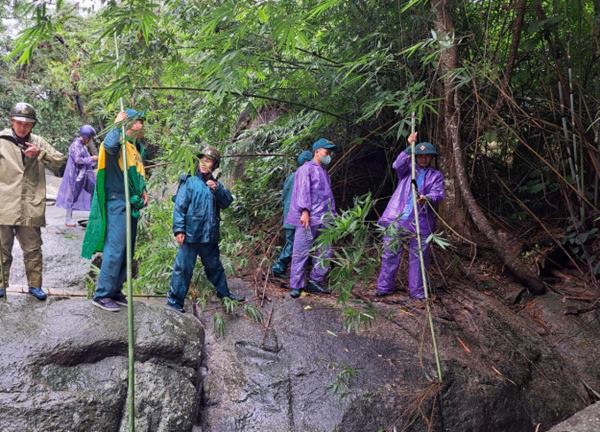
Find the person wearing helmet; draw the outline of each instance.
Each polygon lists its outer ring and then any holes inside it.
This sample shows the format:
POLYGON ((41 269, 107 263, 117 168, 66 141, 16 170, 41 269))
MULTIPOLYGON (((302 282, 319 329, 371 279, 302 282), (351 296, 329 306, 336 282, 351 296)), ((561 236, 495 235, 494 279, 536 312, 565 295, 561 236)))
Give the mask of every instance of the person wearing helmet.
POLYGON ((215 289, 218 298, 227 298, 237 301, 243 301, 244 297, 231 293, 228 287, 224 269, 220 259, 219 240, 220 211, 229 207, 233 200, 231 193, 223 184, 217 181, 215 171, 220 165, 221 154, 214 148, 207 147, 198 154, 199 163, 195 175, 185 174, 180 177, 178 189, 174 199, 175 203, 173 215, 173 233, 179 246, 173 267, 173 272, 167 297, 167 305, 177 311, 184 312, 184 304, 188 291, 196 261, 199 255, 202 262, 206 276, 215 289))
MULTIPOLYGON (((328 271, 328 265, 319 259, 314 261, 308 284, 305 279, 305 269, 313 243, 328 220, 336 214, 335 202, 328 173, 326 168, 331 162, 332 154, 337 148, 335 144, 324 138, 320 138, 312 144, 313 156, 311 161, 304 164, 296 171, 290 207, 285 221, 296 228, 294 236, 290 275, 290 296, 296 298, 300 296, 303 289, 311 292, 330 293, 329 289, 321 285, 328 271)), ((317 251, 317 256, 326 259, 331 256, 331 250, 323 248, 317 251)))
MULTIPOLYGON (((384 212, 378 222, 379 225, 386 228, 383 243, 384 248, 382 257, 381 269, 377 280, 376 291, 376 296, 385 296, 393 293, 403 245, 408 243, 408 289, 410 297, 416 299, 424 299, 424 291, 418 252, 418 245, 415 232, 414 209, 411 186, 411 146, 399 154, 392 166, 398 176, 399 182, 384 212)), ((429 265, 430 257, 429 246, 425 239, 435 230, 436 217, 432 209, 437 207, 444 197, 444 178, 441 172, 431 167, 431 163, 437 152, 434 145, 425 141, 416 145, 415 149, 416 163, 416 183, 418 194, 417 200, 420 230, 425 265, 429 265)), ((410 134, 408 140, 409 144, 416 142, 417 132, 410 134)))
MULTIPOLYGON (((285 220, 289 211, 294 183, 295 172, 293 172, 286 177, 283 185, 282 194, 283 218, 284 244, 277 259, 273 264, 271 269, 274 276, 279 277, 284 277, 288 266, 291 262, 295 229, 295 226, 285 222, 285 220)), ((304 150, 297 156, 297 167, 301 166, 312 159, 312 154, 309 150, 304 150)))
POLYGON ((56 206, 62 208, 66 209, 66 215, 65 224, 68 228, 76 226, 72 218, 72 214, 73 210, 86 211, 90 210, 90 205, 96 182, 94 169, 98 156, 91 155, 88 147, 96 134, 95 128, 87 124, 82 126, 79 131, 79 137, 75 138, 69 148, 68 159, 64 174, 57 197, 56 206))
POLYGON ((114 122, 114 127, 109 131, 100 147, 97 162, 98 166, 95 189, 92 200, 89 218, 82 247, 82 257, 91 258, 95 252, 102 252, 102 262, 92 303, 96 307, 107 311, 119 312, 119 305, 127 306, 127 299, 122 292, 123 286, 126 279, 127 260, 126 251, 127 227, 122 151, 124 144, 127 157, 127 172, 131 210, 131 230, 132 252, 135 245, 138 221, 141 209, 146 206, 148 200, 145 181, 145 170, 142 157, 144 150, 140 142, 144 135, 144 112, 129 108, 118 114, 114 122))
POLYGON ((28 103, 19 102, 12 107, 9 115, 11 127, 0 132, 0 186, 2 202, 0 209, 0 240, 2 265, 5 277, 0 287, 0 297, 4 296, 9 279, 9 272, 12 261, 12 248, 16 237, 23 251, 25 268, 30 294, 40 300, 45 300, 47 295, 42 288, 42 273, 43 265, 41 227, 45 225, 45 202, 46 194, 45 167, 58 174, 64 164, 65 157, 53 147, 44 138, 30 133, 37 122, 36 110, 28 103))

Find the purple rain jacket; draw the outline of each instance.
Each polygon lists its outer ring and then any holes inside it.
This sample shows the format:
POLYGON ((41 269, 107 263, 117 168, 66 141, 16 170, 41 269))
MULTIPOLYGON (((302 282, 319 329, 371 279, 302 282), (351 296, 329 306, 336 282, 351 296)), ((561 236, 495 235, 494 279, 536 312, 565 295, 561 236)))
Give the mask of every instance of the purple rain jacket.
POLYGON ((76 137, 70 145, 68 155, 68 160, 65 169, 63 178, 57 195, 56 206, 61 208, 86 211, 90 209, 92 195, 86 191, 85 182, 90 182, 95 185, 95 175, 94 168, 96 163, 92 158, 86 146, 82 142, 80 137, 76 137))
POLYGON ((328 173, 320 164, 314 161, 310 161, 298 168, 295 174, 294 183, 290 207, 285 222, 296 227, 301 227, 300 218, 303 210, 308 210, 310 214, 310 226, 316 226, 323 225, 326 221, 323 217, 330 212, 335 215, 336 211, 335 202, 328 173))
MULTIPOLYGON (((411 194, 411 156, 404 151, 402 151, 392 165, 398 176, 399 182, 384 212, 378 222, 382 226, 387 226, 395 222, 409 231, 414 233, 414 218, 411 194)), ((416 176, 420 173, 424 176, 422 184, 418 189, 419 194, 426 196, 430 204, 436 209, 444 197, 444 178, 441 172, 431 167, 425 168, 420 168, 417 164, 416 169, 416 176)), ((435 231, 436 217, 430 208, 428 204, 424 204, 419 207, 419 216, 420 228, 422 235, 427 235, 435 231)))

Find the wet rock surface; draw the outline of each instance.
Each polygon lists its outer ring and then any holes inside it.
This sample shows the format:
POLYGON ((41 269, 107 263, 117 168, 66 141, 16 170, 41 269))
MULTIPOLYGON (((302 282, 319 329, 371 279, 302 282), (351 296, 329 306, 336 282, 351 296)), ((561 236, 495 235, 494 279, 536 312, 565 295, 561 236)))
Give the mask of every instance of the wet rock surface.
POLYGON ((600 402, 598 402, 588 407, 561 423, 552 428, 549 432, 596 432, 600 431, 600 402))
MULTIPOLYGON (((102 311, 92 306, 90 301, 56 299, 51 297, 46 304, 24 296, 13 296, 8 303, 0 303, 0 347, 0 430, 4 432, 46 431, 51 432, 127 431, 127 326, 125 308, 116 313, 102 311)), ((158 306, 135 302, 136 350, 136 431, 167 431, 178 432, 191 430, 197 413, 199 398, 197 389, 200 381, 199 368, 204 336, 203 329, 196 320, 158 306)))
MULTIPOLYGON (((439 387, 431 378, 437 374, 424 310, 410 306, 376 304, 378 318, 374 325, 356 335, 345 332, 340 309, 327 297, 307 296, 297 300, 290 299, 286 292, 273 293, 265 308, 265 321, 273 309, 268 329, 242 316, 226 318, 226 335, 216 339, 212 330, 207 333, 205 390, 202 412, 202 432, 257 431, 357 431, 407 430, 512 432, 546 430, 589 404, 590 398, 583 381, 595 387, 600 383, 600 373, 591 369, 599 360, 596 353, 574 363, 566 354, 570 345, 583 343, 572 339, 562 346, 556 342, 564 338, 558 327, 553 332, 543 334, 524 312, 522 317, 495 297, 474 290, 468 293, 442 294, 433 307, 444 376, 443 384, 439 387)), ((579 325, 590 325, 600 332, 598 322, 589 317, 560 317, 551 312, 560 298, 549 295, 545 301, 546 319, 569 320, 568 333, 579 325)), ((204 317, 207 327, 212 327, 210 314, 204 317)), ((238 281, 237 291, 243 291, 243 283, 238 281)))

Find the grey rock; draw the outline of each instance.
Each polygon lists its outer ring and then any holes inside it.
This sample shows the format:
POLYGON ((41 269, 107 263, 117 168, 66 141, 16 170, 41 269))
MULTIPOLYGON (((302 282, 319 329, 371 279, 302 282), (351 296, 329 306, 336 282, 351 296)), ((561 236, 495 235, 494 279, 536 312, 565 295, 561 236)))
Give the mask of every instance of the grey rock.
MULTIPOLYGON (((0 303, 0 372, 0 430, 4 432, 54 432, 125 431, 127 423, 127 316, 125 309, 117 313, 101 311, 84 300, 53 300, 43 304, 29 297, 13 296, 8 304, 0 303)), ((136 408, 136 430, 146 432, 191 431, 197 412, 199 400, 199 371, 204 335, 203 329, 193 318, 170 311, 163 307, 135 302, 136 354, 135 372, 136 408)))
POLYGON ((600 431, 600 401, 571 416, 570 418, 550 429, 549 432, 596 432, 600 431))
MULTIPOLYGON (((206 373, 201 423, 203 432, 256 432, 260 431, 295 432, 373 432, 385 430, 469 432, 531 432, 539 423, 541 432, 586 406, 589 397, 580 380, 589 369, 580 364, 567 361, 552 341, 543 338, 529 319, 518 315, 495 297, 472 290, 466 295, 445 295, 433 306, 444 377, 443 384, 435 383, 436 369, 424 310, 381 304, 376 305, 379 318, 373 325, 356 335, 345 332, 340 309, 331 298, 310 296, 293 301, 284 290, 280 295, 271 293, 265 316, 273 308, 269 330, 242 315, 226 317, 226 335, 219 340, 212 331, 207 332, 206 373)), ((244 291, 243 283, 232 281, 233 290, 244 291)), ((595 384, 600 380, 597 372, 594 377, 585 376, 595 384)), ((212 317, 209 312, 203 319, 211 327, 212 317)))

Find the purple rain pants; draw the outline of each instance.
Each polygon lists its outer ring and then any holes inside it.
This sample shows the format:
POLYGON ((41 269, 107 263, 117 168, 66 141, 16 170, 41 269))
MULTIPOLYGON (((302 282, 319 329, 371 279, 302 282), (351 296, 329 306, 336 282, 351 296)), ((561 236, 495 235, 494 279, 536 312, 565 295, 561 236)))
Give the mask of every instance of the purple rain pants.
MULTIPOLYGON (((295 231, 290 274, 290 289, 304 289, 306 284, 305 277, 305 269, 314 240, 318 237, 322 225, 316 225, 309 228, 297 227, 295 231)), ((320 259, 326 259, 331 257, 331 247, 317 249, 316 254, 317 258, 313 259, 313 267, 310 276, 310 280, 318 283, 322 282, 329 269, 329 265, 321 262, 320 259)))
MULTIPOLYGON (((376 290, 380 293, 389 293, 394 291, 396 277, 401 258, 406 240, 399 240, 389 236, 385 236, 383 240, 384 246, 380 273, 378 277, 376 290)), ((408 253, 409 257, 408 266, 408 291, 411 298, 420 299, 425 298, 419 260, 417 239, 415 234, 401 230, 401 235, 410 235, 408 242, 408 253)), ((429 244, 425 241, 427 236, 422 236, 422 247, 426 273, 431 258, 429 244)))

